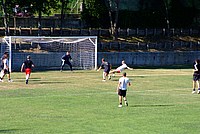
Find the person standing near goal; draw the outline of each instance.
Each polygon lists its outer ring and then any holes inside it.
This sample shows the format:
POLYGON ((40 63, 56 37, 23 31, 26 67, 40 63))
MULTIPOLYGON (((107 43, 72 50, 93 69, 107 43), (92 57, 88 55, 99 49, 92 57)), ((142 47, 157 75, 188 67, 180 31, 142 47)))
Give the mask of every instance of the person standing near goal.
POLYGON ((24 83, 28 84, 28 82, 32 69, 33 66, 34 68, 34 65, 31 59, 30 55, 28 55, 27 58, 28 59, 24 61, 21 67, 21 71, 22 73, 24 69, 25 70, 26 76, 26 82, 24 83))
POLYGON ((121 108, 122 106, 122 97, 124 99, 126 107, 127 105, 128 107, 128 103, 126 95, 127 89, 127 85, 129 85, 130 87, 131 84, 129 80, 130 79, 126 77, 126 72, 124 72, 123 75, 124 76, 120 78, 117 86, 117 90, 119 97, 119 106, 117 106, 121 108))
POLYGON ((9 64, 8 59, 9 55, 8 52, 5 52, 1 59, 2 64, 1 62, 2 65, 1 66, 2 70, 1 71, 0 82, 3 82, 3 79, 6 74, 7 74, 8 78, 8 82, 12 82, 11 78, 10 77, 10 73, 9 66, 8 62, 9 64))
MULTIPOLYGON (((103 67, 104 69, 103 76, 103 80, 101 80, 105 82, 106 81, 106 77, 107 77, 111 69, 111 65, 108 61, 107 63, 103 57, 102 59, 102 61, 101 65, 97 71, 100 71, 103 67)), ((109 79, 109 78, 108 77, 108 79, 109 79)))
POLYGON ((64 54, 61 58, 62 62, 61 66, 61 70, 60 71, 62 72, 64 65, 67 64, 69 65, 71 71, 74 71, 72 69, 72 65, 70 61, 73 61, 71 55, 69 54, 71 53, 67 51, 66 54, 64 54))

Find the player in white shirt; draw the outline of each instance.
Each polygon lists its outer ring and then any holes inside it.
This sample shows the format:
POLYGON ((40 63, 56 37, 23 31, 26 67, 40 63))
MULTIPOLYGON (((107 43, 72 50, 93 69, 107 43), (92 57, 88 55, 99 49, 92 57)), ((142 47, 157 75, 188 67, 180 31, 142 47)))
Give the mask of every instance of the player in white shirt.
POLYGON ((2 68, 0 78, 0 82, 3 82, 3 79, 6 74, 7 74, 8 78, 8 82, 12 82, 11 78, 10 77, 10 73, 9 69, 8 60, 9 54, 8 53, 4 53, 4 54, 1 60, 2 60, 2 67, 1 65, 2 68))
POLYGON ((127 105, 128 107, 127 96, 126 98, 127 85, 129 85, 130 87, 131 84, 129 80, 130 79, 126 77, 126 72, 124 72, 123 75, 124 76, 120 78, 118 83, 117 90, 119 97, 119 106, 117 107, 122 107, 122 96, 124 99, 126 107, 127 105))
MULTIPOLYGON (((126 61, 122 60, 122 65, 120 66, 116 69, 112 71, 111 70, 109 74, 113 74, 114 75, 116 73, 120 73, 124 70, 126 69, 133 70, 133 68, 128 67, 125 62, 126 61)), ((111 79, 111 75, 109 75, 109 79, 111 79)))

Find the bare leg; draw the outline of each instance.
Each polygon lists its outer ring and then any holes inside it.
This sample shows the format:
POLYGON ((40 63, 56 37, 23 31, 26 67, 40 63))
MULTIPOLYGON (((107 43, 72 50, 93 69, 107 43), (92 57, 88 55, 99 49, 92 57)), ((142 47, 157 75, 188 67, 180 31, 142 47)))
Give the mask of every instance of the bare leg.
POLYGON ((127 97, 125 95, 124 99, 125 105, 128 106, 127 97))
POLYGON ((119 107, 122 107, 122 96, 119 96, 119 107))

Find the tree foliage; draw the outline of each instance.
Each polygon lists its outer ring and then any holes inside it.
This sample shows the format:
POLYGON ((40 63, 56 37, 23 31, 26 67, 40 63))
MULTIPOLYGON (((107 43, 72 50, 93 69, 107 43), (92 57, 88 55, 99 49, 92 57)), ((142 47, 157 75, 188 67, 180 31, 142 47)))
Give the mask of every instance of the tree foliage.
POLYGON ((108 28, 109 26, 109 21, 108 10, 107 8, 104 0, 85 0, 83 4, 83 12, 81 13, 82 17, 82 18, 86 23, 88 26, 89 27, 104 27, 108 28))

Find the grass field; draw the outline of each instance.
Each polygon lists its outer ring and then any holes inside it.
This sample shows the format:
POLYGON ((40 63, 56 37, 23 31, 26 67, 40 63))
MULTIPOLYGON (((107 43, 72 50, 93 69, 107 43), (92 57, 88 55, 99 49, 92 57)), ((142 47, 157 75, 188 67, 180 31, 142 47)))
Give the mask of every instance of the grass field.
POLYGON ((121 133, 126 134, 199 134, 200 126, 199 111, 200 113, 200 95, 196 94, 191 94, 192 88, 192 73, 191 69, 137 69, 133 71, 126 71, 128 76, 131 80, 132 86, 128 88, 127 97, 130 105, 127 107, 118 108, 118 97, 116 93, 116 88, 120 74, 117 74, 111 81, 101 82, 103 69, 99 72, 93 71, 77 71, 71 72, 67 71, 61 72, 57 71, 33 72, 28 85, 25 85, 25 74, 16 72, 12 73, 13 83, 3 82, 5 83, 0 83, 0 133, 29 134, 47 134, 45 133, 60 134, 72 133, 85 134, 108 133, 117 134, 121 133))

